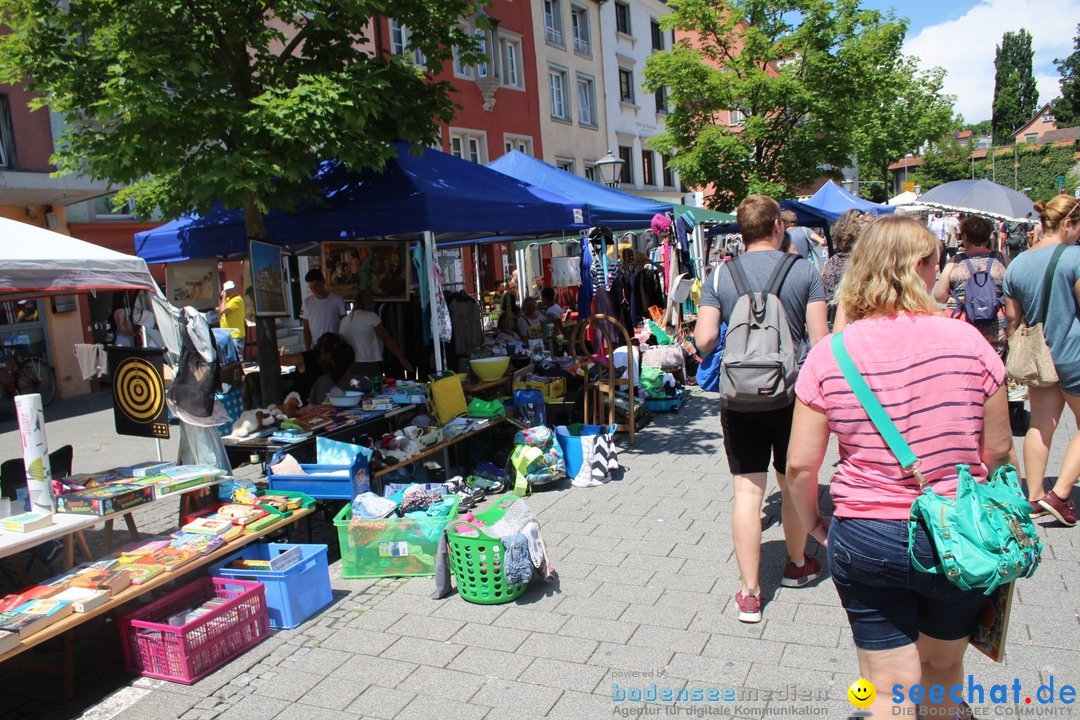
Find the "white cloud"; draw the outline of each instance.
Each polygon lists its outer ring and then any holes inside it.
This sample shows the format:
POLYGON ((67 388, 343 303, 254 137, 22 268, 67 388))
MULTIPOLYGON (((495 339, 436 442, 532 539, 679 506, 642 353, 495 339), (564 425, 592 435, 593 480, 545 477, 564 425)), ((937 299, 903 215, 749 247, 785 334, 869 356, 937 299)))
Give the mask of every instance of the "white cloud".
POLYGON ((906 40, 904 53, 918 57, 923 68, 941 66, 947 70, 943 91, 956 97, 956 109, 970 123, 990 118, 994 88, 994 62, 995 50, 1005 32, 1025 28, 1032 34, 1033 62, 1041 104, 1059 95, 1058 75, 1052 59, 1067 56, 1072 50, 1074 36, 1080 16, 1080 0, 984 0, 959 18, 926 27, 906 40))

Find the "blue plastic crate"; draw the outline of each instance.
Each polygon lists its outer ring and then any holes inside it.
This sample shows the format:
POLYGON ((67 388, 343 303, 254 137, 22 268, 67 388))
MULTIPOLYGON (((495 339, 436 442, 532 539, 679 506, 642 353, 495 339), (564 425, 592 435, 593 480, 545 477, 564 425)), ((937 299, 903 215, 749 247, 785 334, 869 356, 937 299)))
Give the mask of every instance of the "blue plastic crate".
POLYGON ((276 628, 294 628, 331 603, 333 598, 330 583, 326 545, 316 544, 289 544, 268 543, 250 545, 212 566, 210 572, 212 576, 229 579, 260 582, 264 585, 270 626, 276 628), (229 563, 239 558, 263 560, 269 560, 295 547, 301 548, 301 558, 298 563, 282 571, 227 568, 229 563))
POLYGON ((664 398, 646 398, 644 402, 646 409, 652 412, 674 412, 679 410, 686 401, 686 394, 681 387, 675 396, 664 398))
POLYGON ((278 452, 268 464, 268 486, 271 491, 281 490, 302 492, 316 499, 352 500, 359 493, 370 491, 370 484, 367 480, 367 459, 358 455, 352 465, 300 464, 305 475, 286 475, 274 474, 271 468, 279 462, 285 453, 278 452), (346 471, 348 474, 332 475, 328 473, 346 471), (354 485, 354 478, 359 481, 354 485))

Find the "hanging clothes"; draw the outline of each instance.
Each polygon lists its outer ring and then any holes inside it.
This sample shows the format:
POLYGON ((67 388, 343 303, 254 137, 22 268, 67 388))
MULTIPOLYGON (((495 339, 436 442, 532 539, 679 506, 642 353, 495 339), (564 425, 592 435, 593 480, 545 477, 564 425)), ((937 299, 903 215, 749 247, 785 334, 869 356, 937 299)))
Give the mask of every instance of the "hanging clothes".
POLYGON ((579 258, 579 273, 581 281, 578 297, 578 310, 579 320, 583 321, 591 315, 592 300, 595 286, 592 280, 591 271, 593 263, 591 250, 588 238, 584 236, 581 239, 581 250, 579 258))
POLYGON ((551 260, 551 266, 552 286, 556 288, 567 287, 574 287, 581 285, 581 270, 579 264, 579 258, 573 257, 553 257, 551 260))
POLYGON ((439 330, 440 341, 446 343, 450 342, 453 334, 453 326, 444 293, 440 269, 436 266, 431 269, 434 275, 436 290, 433 300, 433 310, 436 314, 439 330))
MULTIPOLYGON (((428 275, 427 261, 428 257, 423 243, 415 243, 412 252, 412 260, 418 279, 420 307, 423 311, 422 316, 426 315, 430 305, 428 284, 426 280, 428 275)), ((421 322, 423 345, 428 345, 431 340, 431 330, 430 322, 421 322)))
POLYGON ((485 340, 482 322, 482 314, 479 303, 464 292, 457 292, 451 298, 449 304, 449 310, 453 332, 452 336, 454 349, 456 356, 468 358, 474 351, 482 346, 485 340))

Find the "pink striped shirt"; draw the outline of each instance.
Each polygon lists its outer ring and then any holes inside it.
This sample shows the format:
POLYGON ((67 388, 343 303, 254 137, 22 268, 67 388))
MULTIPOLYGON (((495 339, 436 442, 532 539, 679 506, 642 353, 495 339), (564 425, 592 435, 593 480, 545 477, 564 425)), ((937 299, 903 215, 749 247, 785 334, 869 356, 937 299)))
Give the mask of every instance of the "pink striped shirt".
MULTIPOLYGON (((936 316, 899 316, 858 320, 844 331, 845 345, 862 375, 921 462, 920 469, 937 493, 950 497, 956 495, 956 464, 968 464, 975 479, 985 479, 987 471, 979 456, 984 401, 1004 383, 1004 364, 978 330, 967 322, 936 316)), ((830 430, 837 436, 841 461, 832 479, 831 490, 836 516, 883 519, 908 519, 910 506, 921 490, 913 476, 904 472, 874 427, 840 371, 827 338, 813 346, 800 373, 795 390, 800 401, 826 414, 830 430)))

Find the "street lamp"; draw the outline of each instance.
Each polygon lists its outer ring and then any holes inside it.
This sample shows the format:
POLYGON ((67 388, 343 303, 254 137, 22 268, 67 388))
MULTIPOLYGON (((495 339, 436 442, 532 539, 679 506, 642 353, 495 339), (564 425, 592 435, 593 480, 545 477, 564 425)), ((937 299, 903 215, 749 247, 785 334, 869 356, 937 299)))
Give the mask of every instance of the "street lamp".
POLYGON ((624 164, 624 160, 614 155, 610 150, 605 157, 597 161, 595 164, 599 171, 604 184, 611 188, 618 188, 621 180, 621 170, 624 164))

